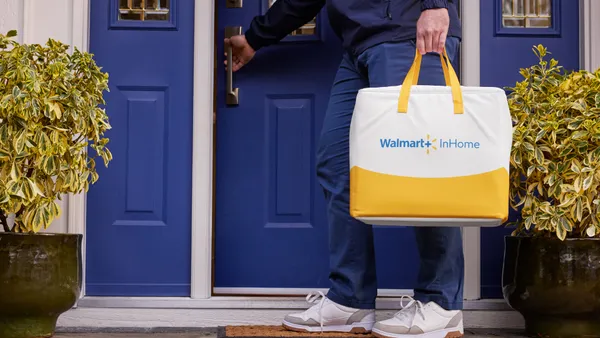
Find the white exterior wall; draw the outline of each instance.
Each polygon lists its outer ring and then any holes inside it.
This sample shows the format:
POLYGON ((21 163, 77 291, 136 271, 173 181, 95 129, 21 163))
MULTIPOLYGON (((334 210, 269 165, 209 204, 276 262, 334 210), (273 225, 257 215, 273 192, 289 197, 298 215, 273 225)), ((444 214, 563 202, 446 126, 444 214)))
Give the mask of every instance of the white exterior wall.
MULTIPOLYGON (((13 29, 17 29, 21 33, 23 26, 23 0, 0 0, 0 8, 2 9, 0 12, 0 32, 4 34, 8 31, 13 29)), ((23 40, 22 35, 18 39, 21 43, 23 40)))
POLYGON ((590 71, 594 71, 600 68, 600 22, 597 17, 600 17, 600 1, 596 0, 582 0, 580 7, 582 21, 580 38, 581 52, 581 62, 582 68, 590 71))
MULTIPOLYGON (((10 30, 18 30, 17 41, 21 43, 35 43, 44 44, 49 37, 83 50, 87 50, 88 29, 87 24, 87 6, 80 0, 0 0, 0 31, 3 35, 10 30), (85 15, 81 15, 81 11, 86 11, 85 15)), ((61 210, 61 216, 55 220, 45 232, 82 232, 83 224, 77 226, 72 222, 73 226, 68 227, 69 219, 73 219, 78 223, 84 221, 82 217, 74 218, 73 214, 69 214, 69 197, 65 195, 59 203, 61 210)), ((81 196, 71 197, 71 202, 78 202, 81 196)))

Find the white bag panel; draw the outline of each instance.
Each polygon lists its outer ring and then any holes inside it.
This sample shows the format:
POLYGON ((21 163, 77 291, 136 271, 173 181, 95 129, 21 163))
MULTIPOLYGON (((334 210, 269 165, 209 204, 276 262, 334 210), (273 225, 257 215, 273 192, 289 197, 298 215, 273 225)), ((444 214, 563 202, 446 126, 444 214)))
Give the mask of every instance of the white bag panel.
POLYGON ((461 87, 464 105, 464 114, 453 114, 451 87, 441 86, 412 86, 407 113, 397 113, 397 107, 401 86, 386 87, 361 89, 358 94, 350 131, 350 167, 357 166, 370 171, 399 176, 431 178, 466 176, 488 172, 504 167, 508 172, 512 129, 512 125, 505 92, 498 88, 461 87), (432 145, 427 148, 427 134, 432 145))

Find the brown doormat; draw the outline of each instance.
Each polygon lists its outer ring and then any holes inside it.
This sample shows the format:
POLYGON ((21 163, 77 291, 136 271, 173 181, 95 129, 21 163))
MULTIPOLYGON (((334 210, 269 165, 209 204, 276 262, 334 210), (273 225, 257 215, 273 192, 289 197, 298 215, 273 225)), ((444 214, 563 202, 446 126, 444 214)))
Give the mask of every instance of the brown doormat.
POLYGON ((219 328, 217 338, 283 338, 292 337, 296 338, 309 337, 334 337, 338 338, 342 337, 357 338, 374 338, 374 336, 370 334, 337 333, 335 332, 316 332, 312 333, 291 331, 286 329, 282 326, 266 326, 254 325, 252 326, 228 326, 219 328))

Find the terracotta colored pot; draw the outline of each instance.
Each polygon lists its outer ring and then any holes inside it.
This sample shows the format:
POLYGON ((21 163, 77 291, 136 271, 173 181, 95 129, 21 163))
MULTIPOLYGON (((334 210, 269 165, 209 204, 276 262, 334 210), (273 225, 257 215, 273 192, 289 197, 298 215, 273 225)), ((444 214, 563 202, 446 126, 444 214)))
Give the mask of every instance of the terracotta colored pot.
POLYGON ((49 337, 54 335, 57 320, 60 315, 74 306, 80 294, 82 278, 82 258, 81 251, 82 235, 72 234, 28 234, 0 233, 0 338, 16 338, 49 337))
POLYGON ((600 337, 600 239, 569 239, 562 241, 555 238, 520 237, 506 237, 502 287, 504 297, 510 306, 522 314, 525 320, 527 333, 547 337, 600 337))

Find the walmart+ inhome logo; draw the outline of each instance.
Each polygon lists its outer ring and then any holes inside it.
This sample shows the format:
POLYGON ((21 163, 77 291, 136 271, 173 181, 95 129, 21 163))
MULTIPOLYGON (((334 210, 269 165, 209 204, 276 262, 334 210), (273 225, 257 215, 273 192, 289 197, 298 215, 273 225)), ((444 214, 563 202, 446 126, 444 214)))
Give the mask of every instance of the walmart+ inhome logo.
POLYGON ((380 139, 380 144, 381 148, 420 148, 425 149, 427 154, 438 149, 480 149, 480 143, 472 141, 463 141, 455 138, 453 139, 441 139, 433 138, 433 140, 429 134, 424 138, 410 140, 397 138, 396 139, 388 138, 384 138, 380 139))

